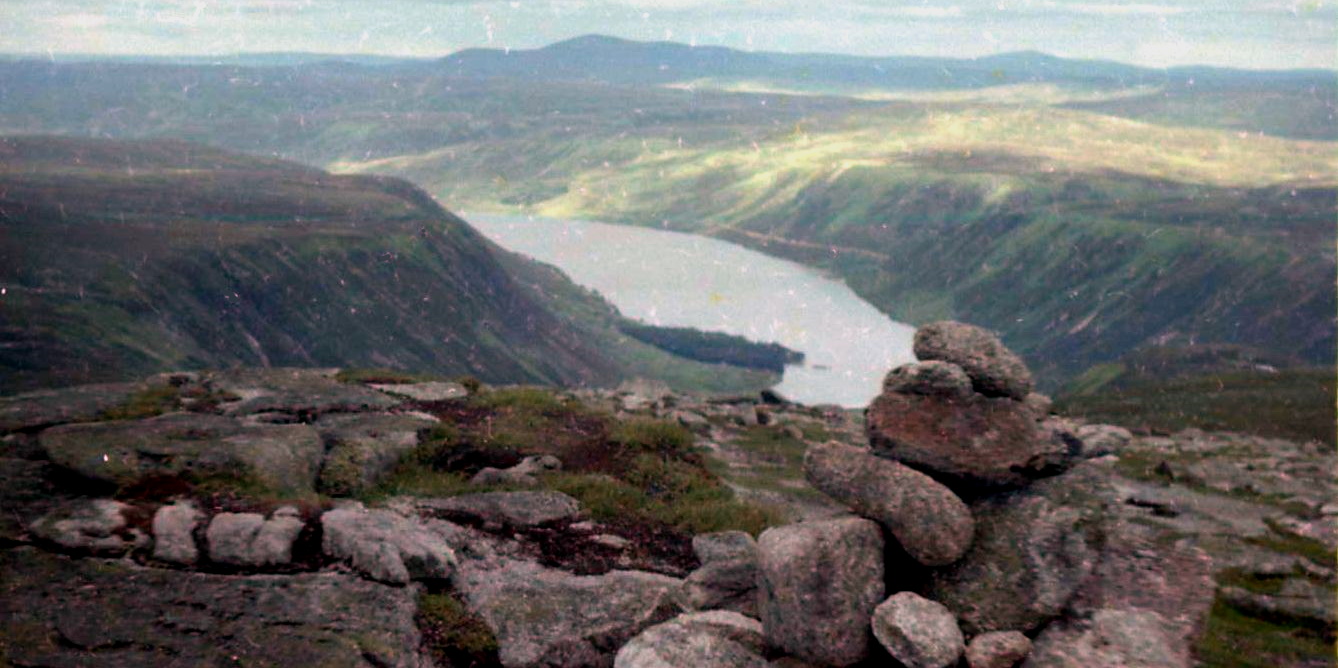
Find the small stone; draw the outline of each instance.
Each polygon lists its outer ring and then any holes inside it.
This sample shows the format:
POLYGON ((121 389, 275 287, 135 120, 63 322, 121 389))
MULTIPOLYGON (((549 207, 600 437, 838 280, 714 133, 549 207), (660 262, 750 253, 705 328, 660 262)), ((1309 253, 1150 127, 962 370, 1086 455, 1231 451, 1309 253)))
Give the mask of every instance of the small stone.
POLYGON ((292 547, 304 526, 295 508, 287 507, 274 512, 269 520, 256 513, 221 513, 214 516, 206 531, 206 539, 210 558, 213 562, 238 566, 257 567, 283 565, 292 562, 292 547))
POLYGON ((381 509, 368 510, 360 503, 352 502, 322 514, 322 549, 327 556, 347 563, 370 579, 391 584, 406 584, 413 580, 442 580, 450 577, 456 564, 455 552, 438 534, 430 530, 420 519, 381 509))
POLYGON ((965 652, 968 668, 1013 668, 1031 652, 1032 642, 1026 635, 1016 631, 1000 631, 981 634, 972 639, 965 652))
POLYGON ((630 545, 630 541, 623 537, 611 534, 598 534, 591 537, 591 541, 602 546, 617 550, 622 550, 630 545))
POLYGON ((892 370, 885 378, 883 384, 883 391, 888 392, 962 398, 969 396, 972 391, 972 381, 961 367, 948 362, 938 361, 926 361, 902 365, 892 370))
POLYGON ((761 624, 755 620, 732 612, 714 611, 708 612, 688 613, 647 629, 635 637, 619 650, 613 668, 766 668, 768 664, 762 655, 765 650, 761 624))
POLYGON ((923 326, 916 332, 913 342, 913 352, 920 361, 938 360, 952 363, 961 367, 971 379, 976 391, 987 396, 1003 396, 1021 400, 1032 390, 1032 377, 1025 364, 992 333, 982 328, 954 321, 940 321, 923 326))
POLYGON ((157 560, 175 564, 190 565, 198 561, 199 551, 194 538, 194 531, 204 516, 191 501, 179 501, 173 504, 161 507, 155 515, 152 524, 154 543, 153 557, 157 560))
POLYGON ((130 505, 110 499, 93 499, 77 501, 56 509, 34 522, 31 531, 38 538, 71 550, 86 551, 101 555, 118 555, 149 546, 150 539, 138 528, 128 527, 124 512, 131 509, 130 505))
POLYGON ((889 653, 908 668, 945 668, 956 663, 963 651, 964 639, 953 614, 942 605, 911 592, 901 592, 889 598, 875 609, 872 620, 873 634, 889 653))

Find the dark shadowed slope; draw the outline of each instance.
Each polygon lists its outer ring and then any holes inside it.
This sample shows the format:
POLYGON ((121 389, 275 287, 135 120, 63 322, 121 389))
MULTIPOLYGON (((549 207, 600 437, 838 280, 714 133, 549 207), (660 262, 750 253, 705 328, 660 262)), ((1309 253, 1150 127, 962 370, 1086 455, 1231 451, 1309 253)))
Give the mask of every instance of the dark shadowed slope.
POLYGON ((335 175, 285 162, 250 158, 176 141, 130 142, 26 137, 0 140, 0 385, 5 390, 127 377, 163 369, 238 365, 371 366, 426 369, 445 374, 471 373, 492 381, 606 385, 638 371, 636 360, 653 355, 606 332, 616 326, 617 314, 606 314, 603 322, 582 322, 557 314, 544 295, 516 281, 495 256, 494 246, 411 184, 393 178, 335 175))

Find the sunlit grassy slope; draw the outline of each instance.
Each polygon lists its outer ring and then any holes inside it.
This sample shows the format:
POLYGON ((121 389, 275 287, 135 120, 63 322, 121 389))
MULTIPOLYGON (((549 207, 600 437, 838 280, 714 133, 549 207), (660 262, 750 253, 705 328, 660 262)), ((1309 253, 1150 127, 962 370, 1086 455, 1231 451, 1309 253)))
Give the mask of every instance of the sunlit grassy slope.
POLYGON ((874 110, 816 117, 777 127, 763 138, 696 140, 657 132, 582 133, 574 138, 551 132, 360 163, 342 162, 337 168, 398 174, 412 178, 457 208, 522 210, 549 216, 581 217, 708 232, 835 270, 880 308, 911 323, 952 316, 996 327, 1057 379, 1151 343, 1202 341, 1245 343, 1297 355, 1312 362, 1331 363, 1334 341, 1333 232, 1338 143, 1291 140, 1217 129, 1158 125, 1084 111, 1040 106, 898 103, 874 110))

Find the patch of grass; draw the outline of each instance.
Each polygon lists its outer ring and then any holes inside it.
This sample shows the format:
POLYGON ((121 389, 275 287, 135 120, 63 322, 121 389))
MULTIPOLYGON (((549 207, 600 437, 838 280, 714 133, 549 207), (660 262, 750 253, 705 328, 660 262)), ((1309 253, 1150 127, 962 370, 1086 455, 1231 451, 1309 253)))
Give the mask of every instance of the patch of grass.
POLYGON ((1334 371, 1317 369, 1292 369, 1272 373, 1243 371, 1135 382, 1086 395, 1071 394, 1056 401, 1056 411, 1093 421, 1168 432, 1194 427, 1206 430, 1224 430, 1303 441, 1314 440, 1333 445, 1338 437, 1333 421, 1333 407, 1338 399, 1334 371))
POLYGON ((678 423, 644 418, 635 418, 618 424, 610 434, 611 441, 632 452, 652 453, 665 457, 683 458, 693 451, 694 437, 690 431, 678 423))
POLYGON ((448 471, 438 471, 424 466, 402 465, 375 486, 362 492, 359 497, 364 503, 371 503, 395 496, 413 496, 435 498, 455 496, 466 493, 486 490, 478 486, 470 486, 468 477, 461 473, 448 471))
POLYGON ((1257 618, 1246 614, 1232 607, 1219 598, 1213 605, 1204 631, 1194 644, 1193 651, 1201 666, 1208 668, 1274 668, 1278 666, 1326 665, 1333 660, 1334 648, 1330 641, 1314 630, 1257 618))
POLYGON ((1269 517, 1264 519, 1271 531, 1267 536, 1247 537, 1246 542, 1280 553, 1303 557, 1323 567, 1333 568, 1338 556, 1320 541, 1292 533, 1269 517))
POLYGON ((410 373, 398 370, 382 368, 353 368, 340 370, 334 377, 340 382, 354 384, 410 384, 440 380, 439 377, 428 374, 410 373))
POLYGON ((535 387, 510 387, 497 389, 482 393, 471 398, 471 405, 496 411, 505 409, 541 415, 560 413, 570 406, 551 391, 535 387))
POLYGON ((450 593, 425 593, 419 597, 415 620, 423 636, 423 642, 428 652, 438 665, 480 668, 501 665, 498 655, 498 642, 490 627, 479 617, 470 611, 465 604, 450 593))
POLYGON ((105 410, 99 415, 99 419, 108 421, 119 420, 132 420, 143 419, 156 416, 179 409, 181 404, 178 388, 166 385, 145 388, 132 396, 121 405, 105 410))

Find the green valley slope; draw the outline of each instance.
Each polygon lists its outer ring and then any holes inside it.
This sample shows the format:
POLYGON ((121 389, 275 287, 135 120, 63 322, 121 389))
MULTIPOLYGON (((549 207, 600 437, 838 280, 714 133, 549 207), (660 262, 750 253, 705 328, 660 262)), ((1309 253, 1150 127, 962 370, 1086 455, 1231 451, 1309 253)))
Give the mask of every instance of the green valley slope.
POLYGON ((583 136, 564 141, 550 134, 339 166, 412 178, 458 208, 522 209, 540 215, 607 220, 709 233, 832 270, 892 317, 915 324, 952 316, 999 329, 1052 383, 1146 345, 1203 342, 1246 344, 1331 366, 1335 342, 1333 228, 1338 161, 1334 143, 1238 135, 1232 131, 1162 126, 1060 108, 904 104, 837 118, 826 117, 774 132, 761 141, 717 141, 683 147, 664 138, 642 138, 645 149, 628 152, 636 136, 583 136), (525 155, 539 145, 555 160, 501 163, 501 156, 525 155), (500 174, 486 184, 468 174, 500 174))
POLYGON ((334 175, 292 163, 246 157, 176 141, 136 142, 18 137, 0 140, 0 388, 4 391, 131 377, 168 369, 235 366, 367 366, 422 369, 442 374, 474 374, 488 381, 607 385, 638 374, 663 378, 678 386, 730 390, 766 386, 769 374, 722 369, 673 357, 618 333, 621 317, 604 302, 572 285, 559 273, 505 253, 409 183, 387 177, 334 175), (544 280, 517 279, 520 271, 544 280))

